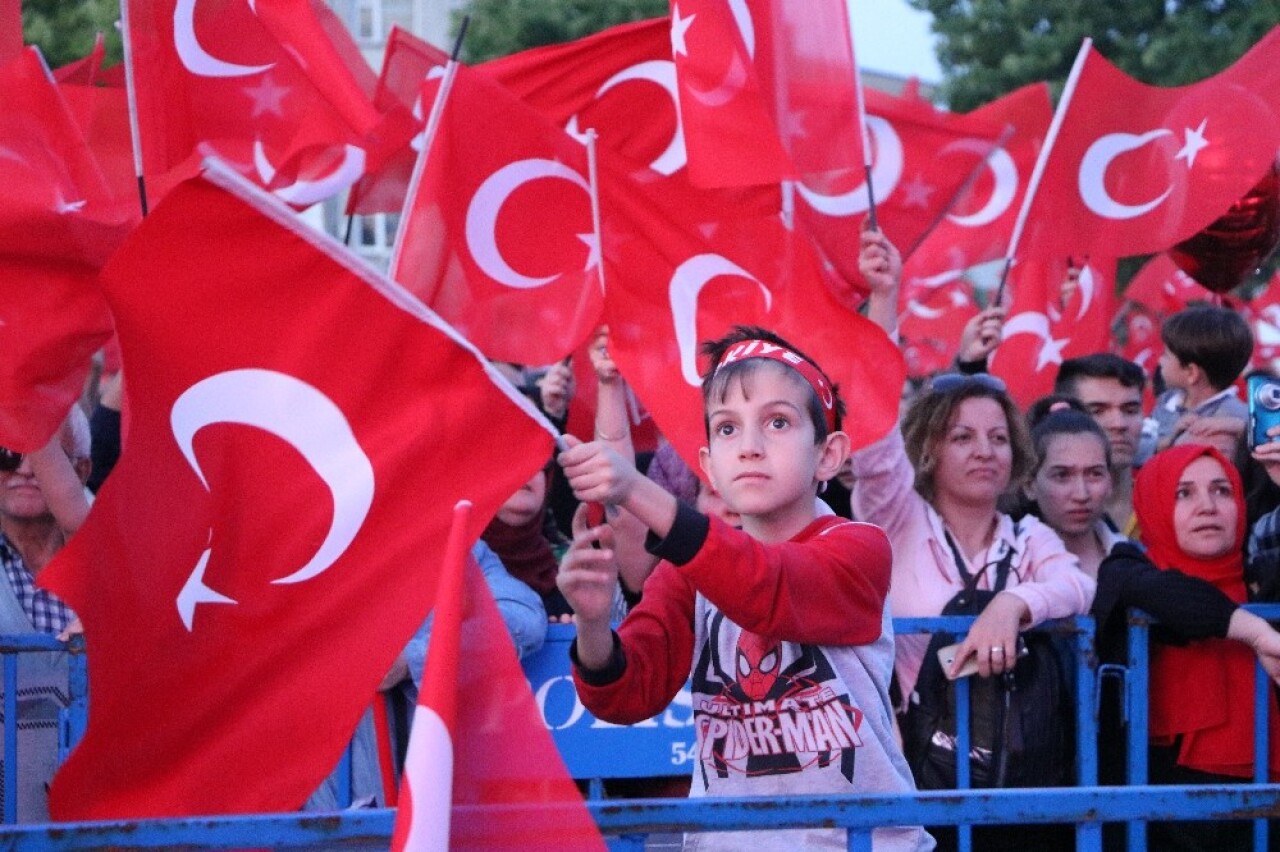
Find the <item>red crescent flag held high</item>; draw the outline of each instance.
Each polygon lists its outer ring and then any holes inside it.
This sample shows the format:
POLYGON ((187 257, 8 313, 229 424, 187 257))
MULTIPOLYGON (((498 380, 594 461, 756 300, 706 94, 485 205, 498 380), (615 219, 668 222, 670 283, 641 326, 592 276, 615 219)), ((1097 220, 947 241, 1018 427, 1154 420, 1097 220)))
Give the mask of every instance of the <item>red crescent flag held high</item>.
POLYGON ((490 358, 524 364, 549 364, 570 354, 598 324, 602 303, 600 265, 586 147, 484 75, 460 65, 420 177, 407 203, 390 275, 438 312, 490 358))
POLYGON ((898 243, 904 255, 904 299, 921 298, 932 287, 965 269, 1004 257, 1022 199, 1052 119, 1052 105, 1047 84, 1039 83, 1023 87, 965 115, 970 120, 1010 131, 996 147, 987 138, 962 137, 945 144, 932 155, 950 159, 960 171, 974 178, 952 205, 912 253, 910 243, 898 243))
MULTIPOLYGON (((872 150, 871 189, 876 200, 877 222, 881 229, 905 255, 937 220, 949 202, 988 155, 999 159, 999 153, 992 154, 1004 126, 976 112, 957 116, 941 111, 912 91, 900 98, 876 91, 866 91, 868 133, 872 150)), ((796 183, 795 209, 798 226, 811 235, 823 256, 831 263, 846 286, 864 295, 866 291, 856 264, 860 246, 858 234, 870 204, 867 170, 860 164, 855 168, 835 169, 822 174, 806 175, 796 183)))
POLYGON ((410 115, 400 108, 383 115, 374 108, 364 82, 345 65, 350 51, 334 44, 310 0, 261 0, 253 4, 228 0, 124 0, 126 60, 131 69, 143 167, 151 199, 159 198, 170 186, 195 172, 201 159, 213 153, 296 208, 306 207, 345 189, 404 145, 415 131, 410 115))
POLYGON ((467 553, 467 504, 457 506, 445 554, 426 667, 409 743, 391 849, 424 852, 451 850, 602 850, 606 847, 543 722, 509 636, 479 568, 467 553), (525 806, 509 810, 467 806, 503 805, 525 806))
POLYGON ((425 120, 432 105, 422 101, 423 83, 433 68, 443 68, 449 61, 449 54, 394 25, 387 40, 381 72, 376 82, 373 98, 374 107, 382 112, 389 112, 399 107, 409 111, 421 130, 407 145, 387 158, 380 168, 368 171, 352 188, 347 201, 347 214, 366 214, 401 211, 417 158, 424 145, 425 120))
POLYGON ((671 4, 671 43, 679 85, 681 114, 689 156, 691 183, 707 187, 734 186, 768 183, 843 168, 862 168, 863 157, 847 5, 843 0, 818 0, 801 4, 772 0, 753 0, 727 4, 710 0, 682 0, 671 4))
POLYGON ((1196 84, 1172 88, 1152 87, 1136 81, 1105 60, 1086 39, 1064 91, 1043 162, 1043 177, 1027 211, 1025 240, 1042 252, 1080 255, 1085 251, 1117 257, 1165 250, 1211 223, 1247 192, 1273 164, 1280 141, 1280 30, 1278 26, 1229 68, 1196 84))
POLYGON ((1023 409, 1039 397, 1051 392, 1058 367, 1064 359, 1109 351, 1111 346, 1111 326, 1115 311, 1114 295, 1116 264, 1114 259, 1087 258, 1074 260, 1075 267, 1069 268, 1069 261, 1020 261, 1010 273, 1009 287, 1014 296, 1004 322, 1003 339, 992 357, 991 371, 1006 381, 1011 396, 1023 409))
MULTIPOLYGON (((644 187, 634 183, 630 191, 603 199, 608 277, 605 312, 610 331, 609 348, 623 375, 649 410, 659 428, 696 471, 698 449, 706 443, 699 375, 708 367, 698 354, 699 342, 725 334, 733 324, 759 325, 778 333, 817 361, 837 386, 850 408, 844 426, 857 448, 880 438, 895 424, 905 370, 900 351, 878 327, 837 300, 823 282, 817 259, 804 239, 785 229, 777 215, 697 227, 692 198, 674 194, 675 187, 644 187), (673 210, 688 219, 674 220, 673 210)), ((612 190, 621 181, 609 180, 604 185, 612 190)))
POLYGON ((132 418, 120 458, 83 527, 41 575, 41 582, 70 602, 84 622, 92 703, 87 732, 53 781, 49 811, 58 821, 296 810, 334 767, 378 684, 432 605, 451 505, 470 499, 477 519, 487 519, 551 454, 549 425, 462 338, 403 290, 365 267, 341 245, 298 222, 291 210, 217 163, 171 192, 112 259, 101 275, 129 370, 128 397, 132 418))
POLYGON ((477 65, 476 70, 483 72, 572 134, 594 128, 598 134, 600 144, 637 163, 645 164, 661 175, 670 176, 684 169, 687 161, 683 129, 677 107, 676 73, 671 54, 670 27, 665 17, 620 25, 572 42, 529 49, 477 65))
POLYGON ((0 111, 0 262, 0 445, 27 452, 44 445, 81 393, 92 355, 112 336, 112 318, 95 280, 98 270, 132 227, 130 212, 110 195, 96 162, 37 49, 32 46, 0 67, 0 90, 5 108, 0 111))

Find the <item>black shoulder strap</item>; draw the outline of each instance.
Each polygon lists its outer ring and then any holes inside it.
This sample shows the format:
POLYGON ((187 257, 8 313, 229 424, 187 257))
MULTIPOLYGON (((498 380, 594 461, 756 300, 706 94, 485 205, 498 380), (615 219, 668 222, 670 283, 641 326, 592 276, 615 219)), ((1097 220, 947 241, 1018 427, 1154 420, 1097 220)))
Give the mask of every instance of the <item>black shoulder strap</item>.
MULTIPOLYGON (((949 531, 944 529, 945 539, 952 553, 957 570, 962 580, 966 592, 972 592, 976 590, 977 584, 982 572, 976 575, 970 574, 966 567, 964 558, 949 531)), ((1008 546, 1002 558, 996 565, 996 571, 995 580, 992 586, 992 591, 997 593, 1004 590, 1011 570, 1014 551, 1013 546, 1008 546)), ((1020 522, 1015 522, 1014 529, 1015 541, 1019 532, 1020 522)))

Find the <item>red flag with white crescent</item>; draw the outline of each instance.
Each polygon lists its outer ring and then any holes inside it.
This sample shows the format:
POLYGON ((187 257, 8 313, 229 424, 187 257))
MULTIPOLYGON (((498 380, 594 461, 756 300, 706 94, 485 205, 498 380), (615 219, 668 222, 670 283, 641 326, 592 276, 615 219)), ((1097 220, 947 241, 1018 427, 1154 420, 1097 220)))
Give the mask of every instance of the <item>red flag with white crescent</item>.
POLYGON ((485 520, 549 458, 552 428, 476 351, 426 307, 224 166, 175 188, 134 233, 101 274, 127 365, 131 421, 119 460, 80 530, 42 573, 39 581, 70 602, 85 624, 92 700, 86 734, 53 781, 49 810, 57 820, 76 820, 296 810, 333 768, 381 680, 432 604, 451 504, 465 498, 485 520))
POLYGON ((715 187, 773 183, 786 179, 863 166, 862 136, 858 120, 855 67, 846 4, 840 0, 823 0, 801 4, 767 0, 745 0, 729 4, 704 0, 682 0, 671 5, 671 43, 679 85, 681 114, 690 164, 690 181, 699 186, 715 187))
POLYGON ((1041 253, 1080 254, 1087 250, 1101 256, 1118 257, 1165 250, 1216 220, 1271 168, 1280 144, 1280 27, 1276 27, 1234 64, 1213 77, 1186 86, 1163 88, 1146 85, 1125 74, 1086 42, 1073 69, 1055 117, 1056 137, 1051 137, 1041 181, 1028 212, 1023 239, 1028 248, 1041 253))
POLYGON ((415 852, 518 849, 603 850, 606 846, 563 762, 541 716, 485 579, 466 549, 474 536, 458 518, 466 509, 458 507, 450 533, 432 627, 429 651, 411 733, 391 849, 415 852), (503 804, 536 806, 513 811, 453 807, 503 804))
POLYGON ((549 364, 570 354, 598 324, 602 303, 599 259, 586 147, 484 75, 460 65, 420 179, 401 225, 391 276, 425 301, 490 358, 524 364, 549 364))
POLYGON ((0 67, 0 91, 4 92, 4 109, 0 111, 0 254, 0 445, 26 452, 44 445, 82 392, 92 355, 111 336, 112 318, 95 279, 99 269, 124 238, 133 222, 132 208, 112 196, 73 117, 36 48, 28 48, 0 67))
POLYGON ((425 122, 432 104, 422 102, 423 84, 433 69, 443 69, 450 59, 447 53, 397 26, 393 26, 387 40, 382 67, 373 95, 373 104, 379 111, 388 112, 398 108, 410 111, 419 129, 408 145, 391 154, 378 168, 367 171, 352 188, 347 201, 347 214, 397 213, 402 210, 416 161, 424 145, 425 122))
POLYGON ((991 359, 991 371, 1007 382, 1011 397, 1024 408, 1039 397, 1051 392, 1058 367, 1064 359, 1109 351, 1111 346, 1111 327, 1115 314, 1115 260, 1098 258, 1061 259, 1020 261, 1010 273, 1009 284, 1012 297, 1004 325, 1003 339, 991 359))
POLYGON ((696 349, 701 341, 720 336, 735 324, 755 324, 774 330, 817 361, 851 405, 844 427, 858 447, 879 438, 895 423, 905 369, 900 351, 879 328, 836 299, 825 284, 811 248, 803 238, 785 229, 777 216, 715 222, 700 227, 696 193, 680 194, 675 186, 643 186, 609 178, 601 184, 611 194, 602 199, 606 222, 605 245, 608 268, 605 315, 610 331, 609 352, 666 437, 695 470, 698 449, 706 444, 699 376, 706 368, 696 349))
POLYGON ((220 157, 294 207, 305 207, 344 190, 403 145, 415 131, 410 116, 399 108, 382 115, 374 107, 361 79, 345 64, 348 53, 334 44, 310 0, 260 0, 255 4, 226 0, 124 0, 126 61, 131 67, 143 165, 150 199, 158 199, 175 183, 195 173, 202 158, 211 154, 220 157))

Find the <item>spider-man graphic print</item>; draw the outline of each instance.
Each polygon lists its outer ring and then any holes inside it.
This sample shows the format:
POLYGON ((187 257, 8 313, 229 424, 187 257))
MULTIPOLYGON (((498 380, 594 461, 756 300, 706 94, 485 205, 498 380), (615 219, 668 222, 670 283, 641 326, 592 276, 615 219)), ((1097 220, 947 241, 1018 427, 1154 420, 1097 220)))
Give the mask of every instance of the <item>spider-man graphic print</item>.
POLYGON ((692 673, 695 718, 700 744, 698 757, 704 787, 708 786, 710 772, 723 779, 735 774, 751 777, 795 773, 814 765, 824 767, 837 763, 844 778, 852 784, 856 751, 862 744, 859 732, 863 713, 853 705, 847 690, 821 647, 780 641, 739 629, 716 610, 705 611, 708 639, 692 673))

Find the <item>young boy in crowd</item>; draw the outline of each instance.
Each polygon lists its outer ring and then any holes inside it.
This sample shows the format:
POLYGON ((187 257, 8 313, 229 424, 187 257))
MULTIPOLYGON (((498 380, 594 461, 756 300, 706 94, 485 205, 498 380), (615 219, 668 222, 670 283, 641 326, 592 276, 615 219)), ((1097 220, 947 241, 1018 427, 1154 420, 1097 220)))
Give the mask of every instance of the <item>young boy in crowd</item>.
POLYGON ((1248 419, 1247 405, 1236 395, 1233 385, 1248 365, 1253 349, 1253 339, 1247 323, 1236 311, 1216 306, 1197 305, 1178 312, 1165 319, 1160 330, 1165 350, 1159 362, 1160 373, 1168 390, 1157 399, 1152 414, 1158 426, 1157 450, 1177 443, 1186 434, 1197 442, 1218 445, 1212 434, 1204 434, 1205 420, 1212 417, 1214 422, 1226 421, 1228 435, 1220 447, 1229 458, 1234 453, 1234 444, 1248 419))
MULTIPOLYGON (((580 699, 600 719, 621 724, 640 722, 663 710, 691 675, 697 750, 691 796, 752 796, 911 791, 915 785, 893 735, 888 687, 893 661, 893 639, 887 604, 892 555, 885 534, 877 527, 817 513, 815 498, 820 484, 836 475, 849 452, 849 437, 840 430, 843 405, 821 368, 782 339, 760 328, 740 328, 703 348, 712 366, 702 382, 708 444, 699 455, 703 473, 741 520, 741 531, 686 506, 601 443, 575 444, 559 458, 578 499, 626 508, 650 529, 648 547, 664 559, 645 582, 643 598, 614 633, 609 622, 617 574, 608 524, 588 530, 583 509, 575 519, 575 539, 559 575, 559 584, 574 610, 578 634, 571 653, 580 699)), ((844 833, 829 828, 759 833, 711 833, 686 838, 686 849, 845 848, 844 833)), ((875 830, 876 850, 932 849, 932 838, 918 826, 875 830)))

